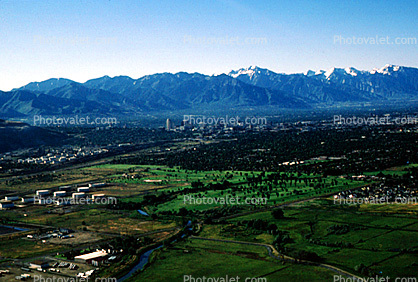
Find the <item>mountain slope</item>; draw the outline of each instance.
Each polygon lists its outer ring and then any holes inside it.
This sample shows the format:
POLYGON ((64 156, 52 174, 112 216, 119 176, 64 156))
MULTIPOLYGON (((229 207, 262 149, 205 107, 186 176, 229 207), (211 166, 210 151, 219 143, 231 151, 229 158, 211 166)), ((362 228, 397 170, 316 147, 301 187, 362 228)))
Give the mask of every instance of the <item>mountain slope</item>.
POLYGON ((303 74, 278 74, 268 70, 256 67, 251 67, 235 71, 231 71, 228 75, 250 84, 271 89, 281 90, 306 99, 319 103, 323 102, 328 103, 343 102, 382 101, 387 100, 416 99, 418 95, 418 69, 399 66, 387 65, 380 69, 375 69, 371 71, 360 71, 354 68, 333 68, 327 71, 322 70, 315 72, 310 70, 303 74))
POLYGON ((53 78, 40 82, 32 82, 22 87, 17 89, 12 89, 14 90, 18 90, 37 91, 44 92, 57 88, 64 86, 70 83, 73 83, 74 81, 68 79, 62 78, 53 78))
POLYGON ((330 82, 325 82, 312 75, 312 71, 305 74, 293 74, 289 75, 276 73, 269 70, 256 67, 251 67, 246 69, 241 69, 237 71, 231 71, 228 75, 235 77, 243 82, 262 87, 286 92, 298 97, 305 99, 314 103, 330 103, 328 104, 343 102, 356 102, 369 101, 374 99, 373 95, 363 91, 353 91, 353 89, 344 87, 339 87, 336 83, 330 82))
POLYGON ((0 152, 6 152, 24 148, 37 147, 43 145, 63 144, 64 140, 68 138, 66 135, 47 129, 31 126, 25 123, 0 120, 0 152))
POLYGON ((174 110, 179 109, 206 107, 217 107, 222 106, 226 107, 235 106, 239 107, 246 106, 276 105, 282 107, 308 107, 308 105, 301 100, 288 96, 285 92, 266 89, 248 84, 225 75, 215 76, 208 76, 196 73, 192 74, 181 72, 176 74, 164 73, 146 76, 133 81, 124 78, 126 84, 121 85, 121 77, 110 78, 106 77, 92 81, 88 81, 84 85, 99 87, 107 91, 114 91, 118 90, 119 94, 134 100, 151 110, 166 109, 174 110))
POLYGON ((340 69, 334 68, 328 71, 328 73, 324 76, 318 76, 317 79, 344 87, 364 91, 375 94, 387 99, 403 99, 407 97, 418 97, 418 69, 399 66, 388 65, 376 70, 376 68, 369 72, 363 71, 359 71, 353 68, 340 69))
POLYGON ((45 94, 50 96, 67 99, 82 101, 91 101, 106 105, 107 111, 110 112, 116 112, 120 114, 124 112, 128 113, 131 112, 140 110, 140 105, 135 103, 132 99, 122 96, 117 93, 113 93, 105 90, 99 89, 89 88, 82 85, 78 83, 72 82, 62 87, 56 88, 46 92, 45 94))
POLYGON ((267 69, 256 67, 243 68, 229 73, 215 76, 209 76, 197 73, 160 73, 135 79, 125 76, 110 77, 106 76, 78 83, 65 79, 52 79, 42 82, 30 83, 19 90, 8 92, 0 92, 0 116, 14 116, 40 114, 68 114, 83 113, 128 115, 145 112, 164 111, 168 110, 173 111, 191 109, 201 109, 214 110, 222 108, 266 106, 290 109, 352 104, 395 103, 418 100, 418 68, 387 65, 382 68, 365 71, 361 71, 354 68, 335 68, 325 71, 309 71, 297 74, 279 74, 267 69))
POLYGON ((104 103, 100 103, 95 101, 80 100, 57 97, 40 93, 36 93, 24 90, 16 90, 9 92, 0 92, 0 116, 5 117, 16 117, 30 115, 28 116, 39 115, 60 115, 83 114, 106 114, 114 111, 114 108, 104 103))

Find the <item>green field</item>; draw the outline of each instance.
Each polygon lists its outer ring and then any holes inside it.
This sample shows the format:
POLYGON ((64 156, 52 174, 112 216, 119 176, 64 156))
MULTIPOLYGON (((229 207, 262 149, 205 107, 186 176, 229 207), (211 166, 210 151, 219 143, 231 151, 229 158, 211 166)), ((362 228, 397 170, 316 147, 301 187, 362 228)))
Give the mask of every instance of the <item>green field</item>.
MULTIPOLYGON (((163 166, 112 164, 106 164, 83 169, 101 174, 107 173, 108 177, 107 182, 124 185, 126 189, 130 189, 129 197, 122 199, 122 201, 135 202, 141 202, 143 198, 139 191, 158 189, 159 193, 164 192, 173 192, 192 187, 192 182, 199 182, 203 185, 228 182, 231 187, 224 190, 207 190, 197 193, 188 193, 187 196, 197 198, 208 197, 212 198, 227 197, 239 197, 242 201, 247 198, 266 199, 267 205, 271 205, 308 198, 326 193, 338 192, 342 190, 354 189, 368 183, 361 181, 352 181, 330 176, 323 178, 319 175, 293 174, 283 174, 284 180, 278 185, 267 179, 272 173, 236 171, 194 171, 177 168, 170 168, 163 166), (250 180, 262 176, 260 183, 256 185, 250 180)), ((149 208, 154 212, 171 211, 177 211, 183 207, 190 210, 204 210, 220 206, 220 204, 200 204, 193 200, 186 203, 183 195, 177 195, 174 199, 149 208)), ((259 200, 261 204, 265 205, 264 200, 259 200)))
POLYGON ((290 263, 281 264, 283 262, 276 261, 269 257, 267 251, 264 247, 248 246, 239 244, 215 242, 196 240, 190 240, 178 244, 173 248, 165 249, 157 251, 153 259, 153 263, 142 272, 128 280, 131 281, 155 281, 157 276, 159 281, 184 281, 184 275, 190 275, 195 278, 204 276, 207 277, 240 277, 242 282, 246 278, 260 277, 268 279, 264 281, 331 281, 334 272, 318 267, 302 265, 294 265, 290 263))
MULTIPOLYGON (((405 274, 413 277, 417 259, 418 205, 343 205, 336 203, 326 195, 371 184, 372 181, 355 181, 341 177, 310 174, 233 171, 198 171, 154 165, 105 164, 64 172, 57 177, 40 182, 25 180, 21 183, 7 184, 0 188, 15 189, 29 192, 41 188, 49 188, 66 184, 98 181, 112 184, 94 191, 117 197, 118 202, 124 204, 117 208, 103 205, 74 206, 65 208, 35 205, 2 211, 2 219, 6 221, 62 227, 93 234, 104 241, 113 236, 140 235, 161 229, 170 229, 147 239, 153 243, 171 236, 175 227, 181 226, 184 219, 190 219, 202 226, 198 236, 202 237, 269 244, 273 245, 276 238, 273 232, 246 226, 246 222, 260 220, 276 226, 278 230, 289 235, 290 240, 280 247, 274 246, 282 253, 294 258, 301 250, 319 255, 322 262, 361 276, 367 275, 357 270, 359 265, 364 265, 370 272, 395 277, 405 274), (184 203, 185 196, 197 198, 261 198, 266 197, 268 204, 256 205, 244 205, 231 213, 221 204, 194 204, 184 203), (272 205, 283 205, 284 218, 277 219, 272 216, 272 205), (222 216, 210 218, 211 212, 227 210, 222 216), (146 217, 138 214, 137 209, 143 209, 152 216, 146 217), (164 201, 149 200, 165 195, 164 201), (250 214, 238 216, 237 212, 245 212, 250 214), (279 176, 279 180, 273 180, 273 176, 279 176)), ((279 261, 269 256, 265 247, 221 242, 203 241, 188 238, 185 242, 178 242, 154 252, 149 266, 130 281, 150 281, 160 276, 162 281, 183 281, 184 275, 215 277, 233 276, 266 278, 270 281, 331 281, 335 272, 319 267, 279 261)), ((40 243, 20 238, 0 241, 0 256, 7 258, 26 258, 45 255, 68 250, 69 246, 40 243)), ((383 170, 384 174, 399 177, 405 174, 411 166, 383 170)), ((125 255, 117 271, 123 271, 123 266, 134 264, 138 254, 136 249, 133 256, 125 255)), ((376 175, 381 172, 374 172, 367 175, 376 175)))
MULTIPOLYGON (((398 212, 402 211, 399 205, 386 205, 386 213, 375 213, 375 209, 368 209, 368 213, 358 207, 334 205, 332 200, 323 199, 309 202, 302 205, 289 206, 284 208, 285 217, 281 219, 274 219, 269 211, 255 213, 230 219, 223 225, 205 225, 200 236, 219 239, 242 240, 251 242, 272 243, 273 236, 259 231, 240 227, 239 223, 246 220, 262 219, 277 225, 278 229, 289 232, 292 242, 285 245, 287 253, 291 254, 299 250, 311 251, 319 255, 325 263, 339 267, 347 271, 361 275, 354 270, 356 266, 362 264, 376 272, 384 271, 388 276, 395 277, 404 268, 405 273, 410 273, 411 263, 418 259, 416 252, 418 246, 416 242, 417 234, 416 226, 417 220, 417 213, 399 216, 398 212), (394 263, 404 256, 412 258, 409 263, 397 264, 397 268, 385 269, 382 265, 388 265, 392 259, 394 263), (334 234, 329 230, 336 225, 346 225, 352 229, 342 234, 334 234), (392 206, 394 210, 392 215, 389 212, 392 206)), ((403 211, 410 211, 409 206, 403 206, 403 211)))

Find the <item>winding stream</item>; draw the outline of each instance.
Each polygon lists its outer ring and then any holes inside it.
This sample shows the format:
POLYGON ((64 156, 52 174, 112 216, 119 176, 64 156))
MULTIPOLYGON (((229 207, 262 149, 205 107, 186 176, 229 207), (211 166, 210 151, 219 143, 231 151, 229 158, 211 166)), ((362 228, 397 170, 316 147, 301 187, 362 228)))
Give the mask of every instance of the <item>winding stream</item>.
POLYGON ((121 282, 131 277, 136 272, 139 270, 142 270, 144 266, 148 263, 149 258, 153 251, 154 251, 162 247, 164 245, 161 245, 144 253, 140 256, 139 263, 134 266, 128 273, 119 279, 118 278, 118 282, 121 282))

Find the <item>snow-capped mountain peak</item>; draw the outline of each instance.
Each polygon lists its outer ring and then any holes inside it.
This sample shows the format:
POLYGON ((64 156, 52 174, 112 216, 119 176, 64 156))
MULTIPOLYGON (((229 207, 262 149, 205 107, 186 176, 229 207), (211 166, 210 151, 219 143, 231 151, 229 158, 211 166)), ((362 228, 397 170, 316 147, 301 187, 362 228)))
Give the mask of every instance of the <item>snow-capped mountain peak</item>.
POLYGON ((326 72, 323 70, 319 70, 315 72, 316 77, 317 76, 322 75, 326 72))
MULTIPOLYGON (((397 76, 409 71, 410 68, 388 64, 381 68, 375 68, 371 71, 359 70, 353 67, 340 68, 334 67, 326 70, 320 70, 316 71, 310 70, 297 74, 310 78, 326 81, 340 82, 344 83, 348 81, 354 81, 355 79, 364 80, 368 76, 376 74, 397 76)), ((250 67, 237 70, 233 70, 226 75, 228 75, 234 78, 242 79, 247 82, 250 81, 261 80, 266 81, 267 76, 269 81, 274 79, 286 76, 286 74, 273 72, 267 69, 260 68, 256 66, 250 66, 250 67)))
POLYGON ((236 71, 232 70, 228 75, 232 77, 236 78, 241 75, 247 75, 252 76, 254 73, 255 72, 253 66, 252 66, 248 68, 242 68, 236 71))
POLYGON ((325 72, 324 75, 326 79, 330 79, 328 78, 335 72, 336 68, 334 67, 330 69, 325 72))
POLYGON ((385 75, 390 75, 394 72, 400 71, 401 67, 396 65, 386 64, 383 68, 377 69, 379 68, 375 68, 369 73, 374 74, 379 73, 385 75))
POLYGON ((314 72, 310 70, 304 73, 304 75, 309 77, 312 76, 319 78, 330 80, 332 75, 343 76, 345 75, 356 76, 363 73, 363 71, 360 71, 352 67, 348 67, 343 69, 341 68, 336 68, 334 67, 327 70, 328 71, 320 70, 314 72))
POLYGON ((352 67, 348 67, 344 69, 346 73, 352 76, 356 76, 361 72, 356 69, 352 67))
POLYGON ((263 72, 268 72, 268 70, 262 69, 256 66, 251 66, 247 68, 242 68, 236 71, 233 70, 228 73, 228 75, 234 78, 236 78, 241 75, 246 75, 250 77, 251 77, 255 74, 259 74, 263 72))

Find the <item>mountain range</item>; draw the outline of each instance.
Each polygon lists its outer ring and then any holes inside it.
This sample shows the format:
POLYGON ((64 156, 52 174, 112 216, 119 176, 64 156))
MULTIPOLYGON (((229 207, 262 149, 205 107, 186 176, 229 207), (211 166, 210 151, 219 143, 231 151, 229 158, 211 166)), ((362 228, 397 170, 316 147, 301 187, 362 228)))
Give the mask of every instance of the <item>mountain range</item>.
POLYGON ((354 68, 335 68, 325 71, 309 71, 297 74, 282 74, 254 66, 233 71, 226 74, 209 76, 197 73, 162 73, 149 75, 136 79, 125 76, 110 77, 106 76, 80 83, 64 78, 54 78, 39 82, 33 82, 8 92, 0 92, 0 117, 22 117, 40 114, 47 115, 98 114, 130 115, 160 111, 166 111, 231 108, 241 108, 259 106, 271 106, 281 109, 300 109, 349 104, 405 102, 418 100, 418 69, 402 66, 386 65, 382 68, 366 71, 361 71, 354 68))

